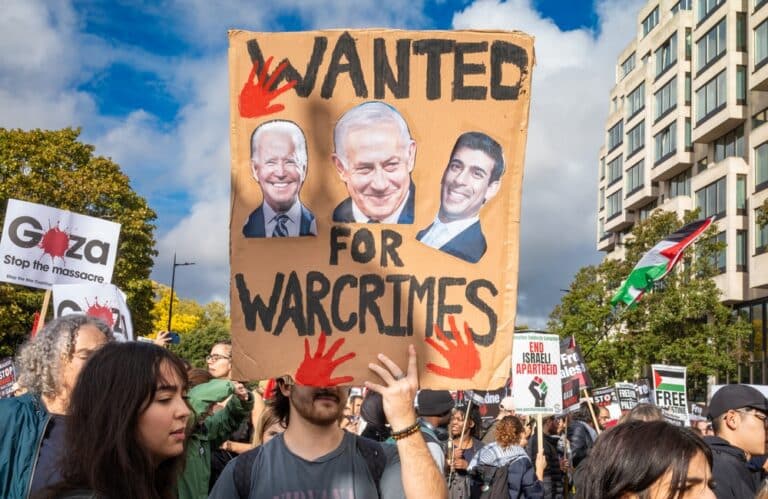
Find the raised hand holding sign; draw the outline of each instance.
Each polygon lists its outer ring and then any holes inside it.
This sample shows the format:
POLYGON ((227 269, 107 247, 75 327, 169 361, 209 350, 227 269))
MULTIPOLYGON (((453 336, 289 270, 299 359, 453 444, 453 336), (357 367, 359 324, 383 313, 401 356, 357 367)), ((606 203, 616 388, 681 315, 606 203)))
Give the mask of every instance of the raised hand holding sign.
POLYGON ((258 63, 254 63, 248 78, 243 87, 239 96, 238 107, 241 117, 248 118, 253 118, 279 112, 283 110, 285 106, 281 104, 275 104, 269 105, 271 101, 281 94, 292 88, 296 85, 297 81, 288 81, 281 87, 273 89, 272 88, 276 80, 283 71, 287 65, 287 62, 282 62, 267 80, 268 71, 274 57, 269 57, 261 68, 257 82, 253 81, 257 71, 258 63))
POLYGON ((334 386, 352 382, 353 376, 345 376, 332 378, 333 372, 339 365, 355 357, 355 353, 351 352, 337 359, 332 359, 343 344, 345 340, 342 338, 334 342, 326 354, 323 353, 326 342, 326 334, 321 332, 318 342, 318 347, 313 357, 310 352, 310 346, 309 339, 305 338, 304 343, 304 347, 305 353, 304 358, 297 370, 294 378, 298 384, 310 386, 325 387, 334 386))
POLYGON ((464 332, 466 336, 466 341, 462 339, 453 316, 449 316, 448 319, 454 341, 449 340, 445 335, 438 324, 433 325, 435 334, 445 346, 441 345, 432 338, 425 338, 426 343, 443 356, 448 362, 448 367, 439 366, 433 363, 427 363, 426 368, 431 372, 448 378, 465 379, 470 379, 480 370, 481 366, 480 356, 472 336, 472 332, 465 320, 464 325, 464 332))

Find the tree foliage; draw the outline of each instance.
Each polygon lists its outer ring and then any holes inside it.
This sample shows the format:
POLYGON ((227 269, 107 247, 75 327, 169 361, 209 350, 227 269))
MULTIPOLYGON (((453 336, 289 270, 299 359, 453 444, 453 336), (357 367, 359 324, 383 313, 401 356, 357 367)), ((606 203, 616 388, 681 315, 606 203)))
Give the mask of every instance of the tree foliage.
MULTIPOLYGON (((149 276, 153 265, 154 247, 155 212, 149 207, 145 199, 133 191, 128 178, 116 163, 107 158, 94 155, 94 147, 78 140, 80 130, 70 128, 54 131, 38 130, 29 131, 0 129, 0 219, 4 219, 8 199, 17 199, 42 204, 120 223, 121 227, 116 263, 112 281, 126 293, 133 318, 135 334, 147 335, 152 329, 150 317, 153 301, 153 292, 149 276)), ((0 356, 12 354, 31 329, 34 312, 41 308, 43 291, 15 285, 0 284, 0 356)))
POLYGON ((205 358, 214 344, 220 341, 231 340, 229 316, 223 303, 215 301, 201 307, 201 312, 195 327, 181 335, 180 343, 171 347, 174 352, 187 360, 195 367, 206 368, 205 358))
POLYGON ((762 228, 768 225, 768 199, 766 199, 761 206, 757 211, 756 221, 759 227, 762 228))
POLYGON ((658 211, 646 220, 635 225, 631 234, 625 241, 625 260, 607 259, 599 265, 584 267, 576 275, 568 291, 550 315, 549 329, 563 336, 574 335, 581 347, 595 382, 601 385, 644 376, 649 364, 658 363, 687 366, 694 394, 700 396, 706 386, 706 376, 734 372, 741 355, 740 345, 749 337, 750 326, 736 317, 729 308, 720 302, 720 293, 713 279, 717 272, 713 259, 725 245, 716 241, 717 228, 713 225, 686 253, 673 272, 668 275, 632 309, 621 309, 615 314, 609 300, 640 258, 658 242, 695 217, 696 212, 687 214, 685 220, 680 220, 675 213, 658 211))
MULTIPOLYGON (((177 290, 174 290, 171 330, 181 334, 185 334, 196 328, 204 313, 203 307, 195 301, 190 299, 183 299, 179 298, 177 290)), ((153 283, 153 288, 155 292, 155 302, 152 311, 152 322, 155 333, 168 329, 168 320, 170 300, 170 287, 154 282, 153 283)))

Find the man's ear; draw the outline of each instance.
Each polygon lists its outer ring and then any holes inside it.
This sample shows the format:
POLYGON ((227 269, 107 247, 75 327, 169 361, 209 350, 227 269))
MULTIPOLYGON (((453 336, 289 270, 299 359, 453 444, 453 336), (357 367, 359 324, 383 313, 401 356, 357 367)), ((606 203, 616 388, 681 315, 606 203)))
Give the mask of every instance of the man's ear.
POLYGON ((340 157, 334 153, 332 156, 332 160, 336 169, 337 173, 340 177, 345 184, 348 180, 348 177, 346 168, 340 157))
POLYGON ((415 164, 416 146, 416 142, 412 140, 411 141, 408 147, 408 172, 411 173, 413 169, 415 164))
POLYGON ((277 380, 277 387, 280 391, 283 396, 288 397, 290 396, 291 390, 291 385, 281 380, 277 380))
POLYGON ((725 425, 729 428, 729 430, 733 431, 737 429, 739 425, 741 420, 739 415, 738 415, 737 411, 728 411, 725 416, 724 421, 725 425))
POLYGON ((495 196, 498 192, 500 188, 500 182, 501 181, 497 180, 490 183, 484 197, 484 202, 486 203, 495 196))
POLYGON ((259 183, 259 182, 257 174, 257 164, 255 160, 251 159, 250 164, 251 162, 251 170, 252 176, 257 183, 259 183))

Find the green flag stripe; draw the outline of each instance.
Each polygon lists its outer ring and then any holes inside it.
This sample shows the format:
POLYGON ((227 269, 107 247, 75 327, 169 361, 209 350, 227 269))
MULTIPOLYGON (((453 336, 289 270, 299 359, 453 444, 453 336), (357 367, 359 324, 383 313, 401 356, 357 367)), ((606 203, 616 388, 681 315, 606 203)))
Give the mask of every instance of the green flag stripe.
POLYGON ((655 389, 659 390, 664 391, 685 392, 685 387, 684 385, 680 385, 667 383, 662 383, 655 389))

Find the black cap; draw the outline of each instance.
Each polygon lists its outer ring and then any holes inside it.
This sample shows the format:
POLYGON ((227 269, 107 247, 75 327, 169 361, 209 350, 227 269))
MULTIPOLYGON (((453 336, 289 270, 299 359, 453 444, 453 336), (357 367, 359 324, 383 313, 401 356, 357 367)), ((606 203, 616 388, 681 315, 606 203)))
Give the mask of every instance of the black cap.
POLYGON ((448 390, 433 390, 425 389, 418 392, 417 399, 416 398, 417 412, 419 416, 441 416, 447 414, 455 405, 453 398, 448 390))
POLYGON ((729 410, 733 410, 743 408, 752 408, 768 414, 768 399, 758 390, 750 386, 742 384, 730 384, 722 387, 713 395, 708 408, 708 415, 709 419, 714 419, 720 416, 729 410))

